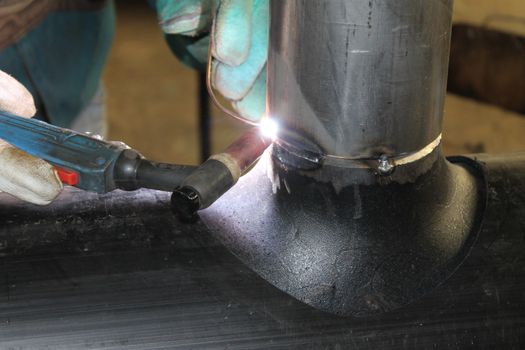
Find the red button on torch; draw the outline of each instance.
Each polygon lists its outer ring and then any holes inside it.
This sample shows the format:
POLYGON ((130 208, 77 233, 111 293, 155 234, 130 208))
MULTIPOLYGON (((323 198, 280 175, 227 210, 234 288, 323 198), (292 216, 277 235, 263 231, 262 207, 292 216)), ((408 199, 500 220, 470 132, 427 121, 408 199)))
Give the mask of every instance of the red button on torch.
POLYGON ((70 186, 74 186, 78 184, 79 182, 79 176, 76 172, 64 169, 58 168, 56 168, 57 173, 60 179, 63 183, 68 185, 70 186))

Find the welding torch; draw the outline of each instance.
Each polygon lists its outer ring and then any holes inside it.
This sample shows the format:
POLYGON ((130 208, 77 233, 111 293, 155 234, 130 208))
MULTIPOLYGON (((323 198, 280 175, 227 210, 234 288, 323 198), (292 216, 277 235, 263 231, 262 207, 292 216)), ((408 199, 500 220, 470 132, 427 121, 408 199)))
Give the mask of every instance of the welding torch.
POLYGON ((107 193, 117 189, 131 191, 143 188, 173 192, 172 199, 173 208, 182 220, 193 221, 198 217, 197 212, 208 207, 235 185, 237 181, 259 158, 272 142, 270 138, 266 137, 255 127, 246 132, 222 153, 214 155, 198 167, 154 162, 149 160, 123 143, 106 141, 98 137, 55 126, 38 120, 24 118, 0 111, 0 138, 21 150, 35 157, 45 160, 56 168, 58 176, 63 183, 88 191, 98 193, 107 193))

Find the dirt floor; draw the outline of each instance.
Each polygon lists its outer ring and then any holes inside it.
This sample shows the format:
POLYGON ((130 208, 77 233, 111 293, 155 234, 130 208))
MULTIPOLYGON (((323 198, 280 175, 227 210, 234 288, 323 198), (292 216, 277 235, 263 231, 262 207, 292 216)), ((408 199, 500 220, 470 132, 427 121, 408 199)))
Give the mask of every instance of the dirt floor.
MULTIPOLYGON (((197 163, 199 158, 197 124, 197 73, 181 65, 173 56, 164 41, 154 13, 143 6, 119 6, 116 38, 105 73, 104 79, 108 92, 108 103, 110 138, 123 141, 140 150, 147 156, 160 161, 191 163, 197 163)), ((525 150, 525 117, 455 96, 448 96, 446 104, 444 140, 444 149, 447 154, 482 152, 504 152, 525 150)), ((244 126, 219 114, 215 110, 212 126, 213 132, 213 150, 218 151, 232 141, 244 126)), ((465 18, 467 0, 455 3, 461 12, 458 18, 465 18)))

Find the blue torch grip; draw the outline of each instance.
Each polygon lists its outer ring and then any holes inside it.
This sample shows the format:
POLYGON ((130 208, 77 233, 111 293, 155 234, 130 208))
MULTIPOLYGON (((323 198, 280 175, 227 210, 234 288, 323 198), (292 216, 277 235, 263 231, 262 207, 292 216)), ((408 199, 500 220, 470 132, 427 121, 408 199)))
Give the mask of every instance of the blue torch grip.
POLYGON ((24 118, 0 111, 0 138, 12 145, 35 157, 40 158, 61 169, 76 173, 78 177, 78 183, 74 186, 91 192, 104 193, 109 192, 117 188, 114 179, 114 171, 115 165, 122 152, 128 148, 124 144, 120 145, 108 142, 80 133, 51 125, 42 121, 24 118))

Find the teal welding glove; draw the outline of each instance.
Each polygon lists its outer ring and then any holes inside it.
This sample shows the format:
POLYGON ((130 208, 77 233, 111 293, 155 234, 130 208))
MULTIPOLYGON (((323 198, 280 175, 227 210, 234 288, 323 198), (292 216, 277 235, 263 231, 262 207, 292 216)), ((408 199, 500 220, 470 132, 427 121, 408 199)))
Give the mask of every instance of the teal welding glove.
MULTIPOLYGON (((268 50, 269 10, 269 0, 157 0, 156 6, 162 29, 167 33, 191 36, 198 36, 211 30, 212 43, 212 53, 214 60, 212 67, 212 82, 215 89, 231 102, 241 116, 253 122, 258 122, 265 113, 266 87, 266 63, 268 50)), ((206 60, 208 38, 204 38, 187 49, 200 60, 206 60)))

